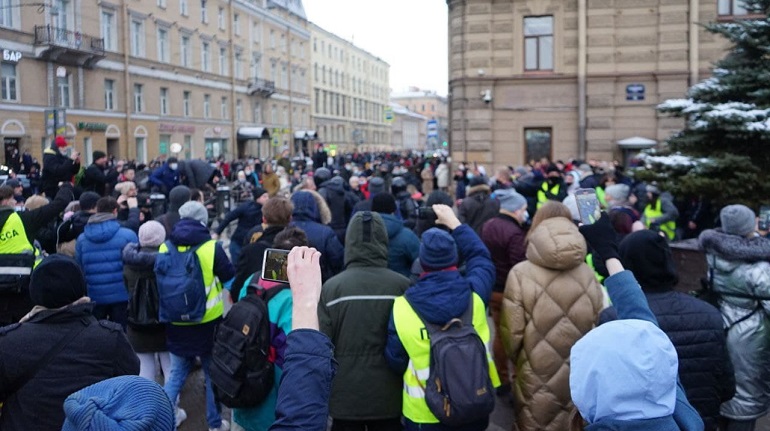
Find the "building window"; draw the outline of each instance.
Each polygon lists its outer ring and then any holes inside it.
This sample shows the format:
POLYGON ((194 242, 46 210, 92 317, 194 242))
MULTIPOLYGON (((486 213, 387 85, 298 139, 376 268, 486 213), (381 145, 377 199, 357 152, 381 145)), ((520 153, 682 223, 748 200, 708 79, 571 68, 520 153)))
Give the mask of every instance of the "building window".
POLYGON ((201 23, 207 24, 208 23, 207 4, 207 0, 201 0, 201 23))
POLYGON ((261 37, 260 30, 259 22, 255 21, 252 24, 252 40, 254 43, 258 43, 261 41, 261 37))
POLYGON ((131 55, 138 57, 145 57, 145 44, 144 25, 144 21, 140 19, 131 19, 131 55))
POLYGON ((281 36, 280 47, 282 52, 286 52, 287 50, 287 43, 286 38, 284 34, 281 34, 281 36))
POLYGON ((240 36, 241 30, 240 22, 240 18, 239 14, 235 13, 233 17, 233 30, 236 36, 240 36))
MULTIPOLYGON (((59 28, 57 29, 64 30, 70 29, 73 25, 73 22, 71 20, 72 16, 74 16, 74 12, 71 8, 73 7, 73 3, 68 0, 55 0, 53 6, 55 7, 56 13, 54 16, 55 22, 55 26, 59 28)), ((57 37, 62 37, 66 38, 66 34, 61 34, 57 37)))
POLYGON ((275 35, 275 31, 272 29, 271 29, 269 34, 270 40, 269 39, 270 47, 271 49, 275 49, 276 45, 275 35))
POLYGON ((261 56, 259 52, 252 51, 251 74, 251 78, 259 78, 261 74, 261 56))
POLYGON ((166 8, 166 0, 157 0, 157 6, 162 8, 166 8))
POLYGON ((243 112, 242 111, 242 101, 241 99, 237 99, 236 102, 236 120, 241 121, 243 112))
POLYGON ((2 100, 7 101, 18 101, 17 86, 17 79, 16 66, 15 64, 3 63, 0 69, 0 74, 2 77, 2 100))
POLYGON ((180 12, 181 16, 188 16, 189 12, 188 4, 188 0, 179 0, 180 12))
POLYGON ((281 74, 281 87, 284 88, 288 89, 288 80, 287 67, 286 65, 282 65, 281 74))
POLYGON ((271 62, 270 73, 270 80, 274 82, 275 83, 277 79, 276 64, 275 62, 271 62))
POLYGON ((271 112, 271 123, 275 125, 276 124, 278 123, 277 108, 277 106, 276 105, 272 105, 271 112))
POLYGON ((201 45, 201 56, 202 70, 205 72, 210 72, 211 69, 210 64, 210 43, 203 41, 201 45))
POLYGON ((744 0, 718 0, 718 15, 723 16, 729 16, 746 15, 750 13, 744 6, 744 0))
POLYGON ((113 11, 103 10, 101 13, 101 36, 104 40, 104 46, 106 51, 115 51, 117 48, 117 36, 115 18, 115 14, 113 11))
POLYGON ((553 70, 553 16, 543 16, 539 17, 524 17, 525 51, 525 70, 553 70))
POLYGON ((58 78, 58 83, 59 107, 71 107, 70 86, 70 79, 71 75, 68 75, 65 77, 58 78))
POLYGON ((314 89, 315 93, 315 98, 314 103, 315 101, 314 108, 314 112, 316 115, 320 113, 320 108, 319 110, 320 102, 320 91, 318 88, 314 89))
POLYGON ((190 37, 187 35, 182 35, 181 39, 180 62, 182 67, 190 67, 190 62, 191 46, 190 37))
POLYGON ((315 37, 313 40, 313 51, 316 52, 318 51, 317 43, 317 39, 315 37))
POLYGON ((220 114, 222 119, 228 119, 229 117, 227 97, 222 96, 221 100, 220 109, 220 114))
POLYGON ((208 119, 209 117, 210 119, 210 97, 209 93, 204 95, 203 108, 203 117, 208 119))
POLYGON ((299 52, 297 53, 298 57, 303 58, 304 56, 304 42, 300 42, 299 45, 299 52))
POLYGON ((218 27, 221 31, 225 29, 225 19, 224 8, 219 6, 218 11, 218 27))
POLYGON ((528 128, 524 130, 524 137, 526 153, 526 160, 539 160, 545 157, 551 160, 552 152, 552 128, 528 128))
POLYGON ((219 71, 221 75, 225 76, 228 74, 227 57, 227 48, 225 47, 220 47, 219 52, 219 71))
POLYGON ((288 125, 289 123, 289 115, 288 108, 284 107, 282 113, 283 111, 283 123, 284 125, 288 125))
POLYGON ((168 93, 168 88, 160 88, 160 115, 167 115, 169 114, 168 93))
POLYGON ((255 102, 253 110, 253 122, 258 124, 262 123, 261 108, 261 106, 259 102, 255 102))
POLYGON ((115 81, 110 79, 105 79, 104 86, 104 102, 105 110, 109 111, 113 111, 115 108, 115 81))
POLYGON ((234 56, 234 60, 235 78, 238 79, 243 79, 243 66, 242 53, 239 51, 237 51, 234 56))
POLYGON ((144 111, 143 88, 143 84, 133 84, 134 92, 134 112, 140 113, 144 111))
POLYGON ((183 117, 187 117, 191 116, 191 92, 189 91, 184 91, 183 94, 183 117))
POLYGON ((169 50, 170 52, 169 41, 168 30, 164 28, 159 28, 157 31, 157 56, 159 62, 169 62, 169 50))
POLYGON ((17 28, 19 19, 17 14, 19 7, 19 0, 0 0, 0 26, 4 27, 17 28))

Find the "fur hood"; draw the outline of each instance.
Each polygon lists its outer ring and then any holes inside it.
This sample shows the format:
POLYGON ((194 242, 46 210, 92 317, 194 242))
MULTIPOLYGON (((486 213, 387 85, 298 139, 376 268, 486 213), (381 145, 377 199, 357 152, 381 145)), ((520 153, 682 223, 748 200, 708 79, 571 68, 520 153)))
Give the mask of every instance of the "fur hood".
POLYGON ((292 202, 295 206, 294 212, 294 216, 304 216, 316 222, 327 225, 331 222, 331 212, 325 200, 317 191, 306 189, 297 190, 292 197, 292 202), (312 208, 312 204, 307 197, 303 199, 298 193, 310 193, 315 204, 315 208, 312 208))
POLYGON ((770 240, 759 236, 748 238, 724 233, 719 229, 710 229, 702 232, 699 237, 698 241, 701 249, 722 259, 730 261, 753 262, 766 261, 770 261, 770 240))
POLYGON ((469 187, 467 192, 467 196, 470 197, 473 195, 480 194, 482 193, 487 195, 491 194, 491 187, 488 185, 484 184, 480 184, 475 186, 469 187))

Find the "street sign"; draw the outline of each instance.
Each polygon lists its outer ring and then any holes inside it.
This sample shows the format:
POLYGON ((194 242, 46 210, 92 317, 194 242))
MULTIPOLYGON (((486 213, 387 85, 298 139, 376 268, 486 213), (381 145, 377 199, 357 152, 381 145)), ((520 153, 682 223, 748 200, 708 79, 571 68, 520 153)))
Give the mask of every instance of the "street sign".
POLYGON ((629 84, 626 88, 626 101, 641 101, 645 100, 645 85, 641 84, 629 84))
POLYGON ((393 109, 390 107, 385 107, 384 110, 385 121, 388 122, 392 122, 394 118, 393 109))
POLYGON ((427 121, 427 134, 428 138, 433 137, 437 138, 439 136, 438 129, 438 123, 436 120, 432 119, 427 121))

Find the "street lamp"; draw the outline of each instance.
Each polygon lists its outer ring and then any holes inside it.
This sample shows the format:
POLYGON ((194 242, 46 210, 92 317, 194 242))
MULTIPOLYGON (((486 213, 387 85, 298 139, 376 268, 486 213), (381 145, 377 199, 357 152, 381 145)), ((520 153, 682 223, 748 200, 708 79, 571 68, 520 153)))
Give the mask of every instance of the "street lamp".
POLYGON ((67 70, 64 66, 59 66, 56 70, 56 75, 57 79, 55 91, 54 104, 54 139, 58 134, 59 126, 65 122, 62 111, 59 105, 63 102, 62 98, 61 91, 61 79, 66 79, 67 75, 67 70))

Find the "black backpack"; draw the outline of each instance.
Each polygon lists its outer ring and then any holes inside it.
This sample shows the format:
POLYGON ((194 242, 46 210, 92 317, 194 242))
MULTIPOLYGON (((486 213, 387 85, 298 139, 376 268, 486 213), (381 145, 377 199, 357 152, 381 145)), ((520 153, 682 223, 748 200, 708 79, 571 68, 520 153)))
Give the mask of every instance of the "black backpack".
POLYGON ((128 310, 128 323, 133 329, 142 330, 147 330, 161 327, 164 325, 160 322, 159 315, 160 304, 158 288, 154 272, 150 271, 140 272, 136 279, 133 287, 130 291, 128 310))
POLYGON ((430 367, 429 376, 424 387, 426 404, 430 410, 442 424, 450 426, 460 426, 475 422, 489 417, 495 407, 495 393, 489 374, 489 365, 485 346, 472 324, 474 301, 472 293, 469 305, 460 318, 454 318, 442 326, 430 323, 413 307, 427 329, 430 340, 430 367))
POLYGON ((256 285, 259 276, 255 275, 248 288, 256 288, 256 293, 248 295, 233 305, 224 319, 219 325, 215 334, 210 375, 217 401, 231 408, 246 408, 258 406, 272 390, 274 383, 274 359, 271 355, 271 339, 267 303, 277 294, 289 286, 281 285, 266 290, 256 285))

